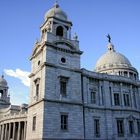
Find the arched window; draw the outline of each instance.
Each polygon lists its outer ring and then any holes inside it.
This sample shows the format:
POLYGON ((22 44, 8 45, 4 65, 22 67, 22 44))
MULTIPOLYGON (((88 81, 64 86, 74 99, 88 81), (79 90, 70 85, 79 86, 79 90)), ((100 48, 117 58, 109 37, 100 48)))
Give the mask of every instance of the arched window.
POLYGON ((60 36, 63 37, 63 27, 62 26, 58 26, 56 30, 56 36, 60 36))
POLYGON ((38 78, 34 81, 35 83, 35 94, 37 98, 39 96, 40 88, 40 78, 38 78))
POLYGON ((0 90, 0 100, 2 98, 3 94, 3 90, 0 90))

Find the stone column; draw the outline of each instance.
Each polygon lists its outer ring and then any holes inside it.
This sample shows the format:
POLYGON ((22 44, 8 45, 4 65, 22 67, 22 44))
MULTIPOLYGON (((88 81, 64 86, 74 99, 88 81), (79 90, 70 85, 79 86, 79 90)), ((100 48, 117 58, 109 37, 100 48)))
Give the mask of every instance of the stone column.
POLYGON ((2 131, 1 124, 0 126, 0 138, 1 140, 1 135, 2 131))
POLYGON ((133 98, 133 94, 132 85, 130 85, 130 96, 131 100, 130 98, 131 103, 131 107, 134 108, 133 98))
POLYGON ((133 99, 134 107, 137 108, 137 91, 135 87, 135 91, 133 93, 133 99))
POLYGON ((110 81, 109 91, 110 97, 110 106, 113 106, 114 104, 114 98, 113 94, 114 96, 113 91, 113 85, 110 81))
POLYGON ((138 103, 137 101, 138 105, 138 109, 140 109, 140 88, 138 88, 138 99, 137 97, 138 103))
POLYGON ((123 106, 124 106, 123 93, 122 89, 124 88, 122 87, 123 85, 124 84, 120 83, 120 105, 123 106))
POLYGON ((15 122, 13 122, 13 130, 12 139, 14 140, 15 136, 15 122))
POLYGON ((102 96, 101 93, 102 95, 101 90, 101 81, 99 81, 99 105, 102 105, 102 96))
POLYGON ((24 122, 21 122, 21 140, 24 140, 24 122))
POLYGON ((7 140, 7 124, 5 124, 5 131, 4 136, 4 140, 7 140))
POLYGON ((0 140, 1 140, 2 132, 2 125, 0 125, 0 140))
POLYGON ((69 38, 71 41, 71 26, 69 29, 69 38))
MULTIPOLYGON (((110 90, 112 91, 111 96, 112 94, 112 106, 116 105, 115 104, 114 101, 114 97, 113 88, 110 90)), ((113 87, 113 86, 112 85, 112 87, 113 87)))
POLYGON ((136 119, 133 121, 134 125, 134 134, 132 134, 136 137, 138 133, 137 124, 137 120, 136 119))
POLYGON ((139 90, 137 86, 136 91, 136 96, 135 94, 136 102, 136 107, 138 110, 139 106, 139 90))
POLYGON ((0 139, 1 139, 2 127, 0 124, 0 139))
POLYGON ((3 123, 2 128, 1 140, 4 140, 4 127, 5 127, 3 123))
POLYGON ((26 140, 26 134, 27 126, 27 122, 25 120, 24 125, 24 140, 26 140))
POLYGON ((25 140, 24 135, 25 123, 26 122, 22 122, 21 133, 21 140, 25 140))
POLYGON ((9 129, 8 136, 8 140, 10 140, 11 128, 11 123, 9 123, 9 129))
POLYGON ((20 137, 21 133, 20 135, 21 129, 21 122, 18 122, 18 131, 17 136, 17 140, 20 140, 20 137))
POLYGON ((127 137, 128 131, 127 123, 127 119, 124 119, 124 136, 127 137))

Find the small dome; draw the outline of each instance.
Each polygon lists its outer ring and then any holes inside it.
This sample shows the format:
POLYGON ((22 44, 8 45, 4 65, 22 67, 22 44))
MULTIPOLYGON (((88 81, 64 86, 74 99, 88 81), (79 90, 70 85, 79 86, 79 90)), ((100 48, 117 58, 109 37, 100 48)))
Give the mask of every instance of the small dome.
POLYGON ((61 10, 58 4, 59 3, 55 3, 53 7, 45 14, 45 20, 49 18, 50 17, 56 17, 63 20, 67 20, 67 16, 65 12, 61 10))
POLYGON ((119 67, 117 68, 122 67, 127 68, 132 67, 132 66, 129 60, 123 55, 122 54, 115 51, 114 48, 113 44, 109 43, 108 46, 108 51, 103 55, 99 58, 96 64, 96 70, 97 72, 105 70, 112 67, 112 68, 114 67, 116 68, 119 67))
POLYGON ((3 87, 7 87, 7 81, 5 80, 3 74, 0 78, 0 86, 3 87))

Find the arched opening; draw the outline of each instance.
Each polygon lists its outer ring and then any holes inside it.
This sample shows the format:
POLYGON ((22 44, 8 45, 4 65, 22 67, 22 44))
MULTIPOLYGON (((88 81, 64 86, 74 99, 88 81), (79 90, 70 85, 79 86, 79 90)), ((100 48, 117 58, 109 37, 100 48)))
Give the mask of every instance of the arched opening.
POLYGON ((63 27, 62 26, 58 26, 56 30, 56 36, 60 36, 63 37, 63 27))
POLYGON ((35 83, 35 94, 37 98, 39 97, 40 87, 40 78, 38 78, 34 81, 35 83))
POLYGON ((3 90, 0 90, 0 100, 2 98, 3 94, 3 90))

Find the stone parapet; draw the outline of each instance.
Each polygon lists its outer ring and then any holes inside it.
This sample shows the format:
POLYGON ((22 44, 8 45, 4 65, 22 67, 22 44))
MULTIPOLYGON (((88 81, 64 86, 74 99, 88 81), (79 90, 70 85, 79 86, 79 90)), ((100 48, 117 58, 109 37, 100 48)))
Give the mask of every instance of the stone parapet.
POLYGON ((114 81, 118 82, 117 81, 121 82, 119 81, 128 83, 133 84, 140 85, 140 81, 138 80, 131 79, 127 77, 115 75, 109 75, 104 73, 100 73, 89 71, 85 69, 80 69, 82 70, 82 74, 88 77, 93 78, 91 77, 96 78, 100 80, 114 81))
POLYGON ((10 121, 10 120, 14 122, 15 121, 18 119, 26 119, 27 117, 27 112, 23 112, 25 113, 17 113, 5 115, 4 116, 0 118, 0 123, 8 121, 10 121))

